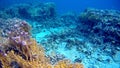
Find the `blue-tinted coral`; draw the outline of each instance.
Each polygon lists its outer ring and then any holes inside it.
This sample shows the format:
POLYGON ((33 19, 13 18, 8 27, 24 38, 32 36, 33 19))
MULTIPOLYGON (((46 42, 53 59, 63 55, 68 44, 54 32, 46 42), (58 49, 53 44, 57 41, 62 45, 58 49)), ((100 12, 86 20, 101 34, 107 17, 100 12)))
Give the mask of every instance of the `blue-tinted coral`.
POLYGON ((14 18, 15 17, 23 19, 30 19, 36 21, 42 21, 50 19, 55 18, 56 14, 55 7, 54 3, 41 3, 39 4, 30 6, 32 5, 30 4, 22 4, 11 6, 11 7, 0 11, 0 17, 3 18, 14 18))
MULTIPOLYGON (((102 38, 103 38, 103 41, 106 42, 112 42, 114 44, 119 46, 120 42, 119 39, 120 41, 120 30, 119 32, 120 28, 120 11, 114 10, 105 10, 91 9, 86 9, 86 11, 84 11, 78 18, 80 23, 81 21, 82 25, 86 27, 86 29, 82 29, 80 30, 85 32, 84 33, 86 32, 90 34, 93 34, 102 38)), ((80 29, 78 28, 82 26, 81 25, 77 28, 78 29, 80 29)))

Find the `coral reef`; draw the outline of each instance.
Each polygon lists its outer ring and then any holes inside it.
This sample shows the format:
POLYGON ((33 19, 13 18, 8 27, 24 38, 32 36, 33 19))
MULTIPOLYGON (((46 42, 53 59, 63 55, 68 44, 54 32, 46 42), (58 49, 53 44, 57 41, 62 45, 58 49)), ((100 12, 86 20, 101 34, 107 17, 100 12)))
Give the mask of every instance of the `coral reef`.
POLYGON ((0 20, 0 48, 1 58, 0 67, 4 66, 19 67, 26 68, 30 67, 37 68, 67 68, 74 68, 84 66, 80 64, 77 63, 83 63, 85 68, 101 68, 105 67, 108 68, 113 66, 117 68, 119 68, 120 66, 120 56, 119 58, 120 50, 120 40, 119 42, 120 36, 120 11, 114 10, 109 10, 91 9, 87 9, 79 15, 75 13, 69 12, 69 13, 57 15, 56 10, 55 12, 55 7, 54 3, 40 3, 35 5, 31 4, 26 4, 16 5, 11 7, 0 11, 0 18, 5 18, 0 20), (30 25, 26 24, 28 22, 22 20, 16 18, 24 19, 28 21, 30 25), (5 20, 3 20, 7 18, 12 18, 14 17, 18 17, 13 19, 9 19, 5 20), (71 63, 67 60, 64 59, 69 59, 73 62, 71 63), (32 27, 31 34, 30 32, 31 26, 32 27), (35 40, 31 38, 31 36, 36 39, 35 40), (42 44, 42 47, 39 45, 38 44, 42 44), (4 63, 5 60, 9 60, 7 61, 4 63))
POLYGON ((60 16, 60 21, 63 22, 64 22, 65 26, 70 26, 68 25, 75 24, 77 21, 77 14, 76 14, 72 12, 67 12, 69 13, 66 13, 60 16))
POLYGON ((0 11, 0 17, 3 18, 14 18, 15 17, 25 19, 30 19, 36 21, 42 21, 54 18, 56 15, 55 7, 54 3, 49 2, 51 3, 40 3, 36 5, 28 4, 22 4, 11 6, 11 7, 0 11))
MULTIPOLYGON (((119 33, 119 27, 114 27, 115 26, 115 24, 113 24, 114 21, 109 22, 112 24, 108 25, 107 25, 107 21, 102 21, 102 19, 110 19, 114 18, 117 20, 119 20, 119 15, 117 16, 117 12, 118 13, 120 12, 116 10, 103 10, 93 9, 89 9, 87 10, 84 11, 86 12, 81 13, 80 16, 75 15, 77 14, 71 13, 64 14, 60 16, 59 16, 54 20, 48 20, 41 22, 32 24, 34 29, 33 30, 33 38, 34 36, 39 44, 40 42, 45 49, 45 52, 49 55, 48 53, 52 53, 50 52, 53 51, 57 54, 54 54, 54 56, 50 56, 51 63, 54 64, 54 62, 60 61, 57 59, 62 59, 67 58, 71 59, 72 62, 82 62, 86 68, 97 67, 103 68, 103 66, 110 68, 108 67, 110 66, 114 66, 118 68, 119 68, 119 53, 120 49, 119 44, 119 39, 114 39, 112 40, 117 42, 113 44, 113 42, 112 41, 108 41, 110 40, 116 36, 117 35, 112 35, 115 34, 111 32, 111 35, 108 30, 107 38, 104 32, 106 32, 105 28, 106 29, 108 26, 108 28, 113 27, 118 31, 119 33), (59 54, 64 56, 64 58, 58 58, 58 56, 59 54), (85 13, 88 11, 88 10, 92 12, 95 13, 90 15, 88 14, 91 12, 85 13), (110 14, 114 13, 111 15, 111 18, 109 18, 110 16, 107 16, 109 11, 110 14), (100 32, 97 32, 97 30, 98 26, 102 29, 99 29, 100 32), (104 11, 102 12, 108 11, 104 14, 99 11, 104 11), (100 22, 103 25, 99 26, 100 22), (116 13, 116 17, 113 16, 113 15, 115 15, 116 13), (40 29, 43 28, 45 29, 40 29), (88 18, 89 16, 89 20, 88 18), (97 28, 95 28, 96 26, 97 28), (96 16, 98 17, 95 17, 96 16), (41 30, 38 30, 39 29, 41 30), (56 58, 53 58, 54 57, 56 58)), ((115 23, 117 24, 118 23, 120 22, 115 23)))
POLYGON ((5 68, 83 68, 83 65, 78 63, 74 63, 74 64, 71 63, 67 60, 62 60, 55 64, 56 65, 51 65, 50 63, 50 59, 45 57, 44 50, 41 46, 37 44, 35 40, 30 37, 30 32, 29 34, 30 28, 30 26, 26 23, 28 22, 18 19, 15 18, 13 19, 4 20, 6 19, 0 19, 1 25, 2 23, 1 29, 3 30, 3 29, 7 31, 2 31, 1 30, 2 35, 0 37, 0 67, 5 68), (2 29, 3 26, 7 26, 6 27, 2 29))
POLYGON ((120 40, 119 42, 120 38, 120 11, 114 10, 105 10, 91 9, 87 9, 82 13, 81 13, 79 17, 77 18, 79 18, 79 22, 80 22, 84 25, 82 26, 86 26, 86 29, 82 29, 83 31, 89 33, 94 34, 104 39, 102 40, 105 42, 111 42, 116 45, 119 46, 120 44, 120 40))
MULTIPOLYGON (((12 19, 9 19, 5 20, 1 18, 0 21, 0 25, 2 26, 0 26, 2 38, 4 35, 4 37, 8 37, 9 35, 13 35, 14 37, 19 35, 20 33, 22 36, 22 33, 28 34, 26 33, 31 34, 29 32, 31 27, 30 26, 30 25, 25 22, 27 21, 23 21, 21 20, 16 18, 12 19)), ((24 37, 24 34, 23 35, 24 37)))

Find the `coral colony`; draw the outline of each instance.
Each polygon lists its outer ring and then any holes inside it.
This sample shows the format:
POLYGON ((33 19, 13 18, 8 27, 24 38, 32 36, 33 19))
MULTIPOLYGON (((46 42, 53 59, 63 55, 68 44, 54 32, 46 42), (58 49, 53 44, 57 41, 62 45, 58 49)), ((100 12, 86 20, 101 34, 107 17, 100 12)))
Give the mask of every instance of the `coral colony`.
POLYGON ((5 9, 0 11, 0 68, 104 68, 102 67, 109 68, 114 68, 112 67, 119 68, 120 66, 120 11, 116 10, 104 10, 88 8, 83 12, 78 15, 78 14, 70 12, 65 14, 57 15, 54 3, 39 3, 41 4, 32 5, 26 4, 16 5, 5 9))
POLYGON ((28 23, 24 21, 19 19, 9 19, 5 20, 1 19, 0 22, 2 23, 6 23, 3 25, 7 27, 3 29, 8 31, 4 32, 2 30, 2 32, 7 35, 5 37, 3 36, 0 37, 0 60, 1 64, 0 66, 4 68, 54 68, 52 67, 57 68, 83 68, 83 65, 78 63, 72 64, 67 60, 60 61, 56 64, 55 65, 51 65, 49 62, 49 58, 47 58, 45 57, 43 48, 38 46, 38 45, 35 40, 30 37, 30 32, 29 34, 30 28, 31 27, 27 24, 28 23), (10 22, 10 25, 7 26, 7 24, 9 24, 10 22))

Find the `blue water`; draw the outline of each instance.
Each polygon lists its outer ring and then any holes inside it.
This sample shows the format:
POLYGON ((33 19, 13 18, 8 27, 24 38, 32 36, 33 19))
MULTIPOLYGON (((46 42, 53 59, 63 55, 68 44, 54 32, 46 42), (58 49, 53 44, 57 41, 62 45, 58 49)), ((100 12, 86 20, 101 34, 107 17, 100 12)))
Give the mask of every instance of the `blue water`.
POLYGON ((31 4, 42 2, 54 2, 56 6, 57 12, 61 13, 70 12, 71 11, 79 13, 80 12, 85 10, 83 9, 90 8, 105 9, 111 9, 120 10, 120 0, 33 0, 35 1, 31 0, 0 0, 0 7, 2 8, 3 7, 7 7, 14 4, 27 3, 33 3, 31 4))

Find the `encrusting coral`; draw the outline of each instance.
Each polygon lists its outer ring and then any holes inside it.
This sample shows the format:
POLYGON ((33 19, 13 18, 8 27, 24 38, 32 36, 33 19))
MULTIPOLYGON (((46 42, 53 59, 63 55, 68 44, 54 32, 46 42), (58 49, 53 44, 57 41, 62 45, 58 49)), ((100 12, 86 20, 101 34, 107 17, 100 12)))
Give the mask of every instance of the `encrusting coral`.
POLYGON ((50 64, 49 60, 50 59, 45 57, 44 50, 41 46, 37 44, 35 40, 30 37, 30 32, 29 34, 30 28, 28 24, 26 24, 28 23, 19 19, 8 19, 7 21, 1 20, 0 21, 1 22, 8 23, 6 24, 13 23, 11 27, 6 28, 3 29, 7 29, 9 28, 9 31, 4 32, 3 34, 7 34, 6 36, 2 35, 0 37, 0 67, 5 68, 83 68, 83 65, 78 63, 72 64, 68 61, 66 60, 62 60, 58 62, 58 63, 54 65, 50 64))

